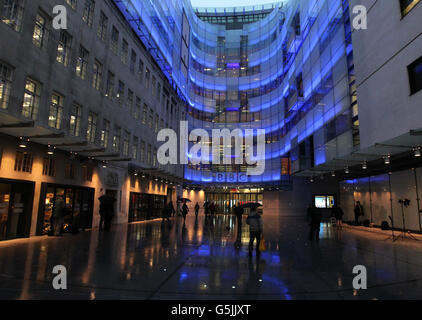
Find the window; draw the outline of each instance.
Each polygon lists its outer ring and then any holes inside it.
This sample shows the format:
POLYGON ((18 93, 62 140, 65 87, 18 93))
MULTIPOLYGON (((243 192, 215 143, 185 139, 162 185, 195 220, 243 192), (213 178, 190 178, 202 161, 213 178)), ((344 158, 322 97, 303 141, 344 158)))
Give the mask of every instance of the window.
POLYGON ((12 68, 5 64, 0 62, 0 108, 3 109, 7 109, 9 101, 11 85, 12 77, 12 68))
POLYGON ((157 88, 156 97, 158 101, 159 102, 160 102, 161 94, 161 84, 159 83, 157 83, 157 88))
POLYGON ((93 68, 93 83, 92 81, 93 88, 94 88, 99 91, 101 90, 102 80, 103 71, 103 67, 101 63, 98 61, 96 59, 93 68))
POLYGON ((412 95, 416 93, 421 90, 422 90, 422 57, 420 57, 420 58, 410 65, 408 67, 409 78, 410 82, 411 94, 412 95))
POLYGON ((159 129, 159 117, 158 113, 155 117, 155 127, 154 129, 155 133, 158 133, 159 129))
POLYGON ((112 29, 111 42, 111 49, 113 53, 118 54, 118 48, 119 36, 119 32, 114 25, 112 29))
POLYGON ((152 148, 151 144, 148 144, 147 158, 147 162, 148 164, 152 164, 152 148))
POLYGON ((137 160, 138 156, 138 137, 133 136, 135 137, 133 137, 132 146, 132 159, 137 160))
POLYGON ((134 95, 133 90, 132 92, 129 88, 128 90, 128 100, 127 98, 128 110, 129 114, 132 114, 133 105, 134 99, 134 95))
POLYGON ((133 49, 131 52, 131 57, 130 70, 131 74, 134 74, 135 70, 135 66, 137 58, 137 55, 135 51, 133 49))
POLYGON ((79 137, 80 133, 80 129, 82 114, 82 108, 79 104, 74 103, 72 107, 70 115, 69 132, 70 135, 75 137, 79 137))
POLYGON ((147 104, 144 104, 142 118, 142 124, 146 125, 147 121, 147 118, 148 108, 147 104))
POLYGON ((97 116, 95 113, 91 112, 90 111, 88 118, 87 137, 87 141, 91 143, 95 143, 96 134, 97 122, 97 116))
POLYGON ((38 119, 37 118, 40 101, 41 88, 41 84, 29 78, 26 80, 25 89, 23 102, 22 109, 22 115, 27 118, 34 120, 38 119))
POLYGON ((101 133, 101 146, 105 148, 108 148, 108 144, 110 133, 110 123, 109 121, 104 119, 103 124, 103 129, 101 133))
POLYGON ((45 157, 43 160, 43 175, 46 176, 54 177, 56 174, 56 160, 53 158, 49 157, 45 157))
POLYGON ((113 150, 115 153, 119 153, 120 151, 121 132, 121 128, 117 126, 116 125, 114 130, 113 145, 113 150))
POLYGON ((32 173, 32 171, 33 157, 31 153, 18 151, 16 153, 14 171, 21 172, 32 173))
POLYGON ((148 124, 150 129, 154 128, 153 127, 154 115, 154 111, 151 109, 150 108, 149 122, 148 124))
POLYGON ((135 120, 139 120, 141 111, 141 99, 138 97, 136 97, 136 105, 135 107, 133 116, 135 120))
POLYGON ((66 2, 71 8, 75 10, 77 5, 77 0, 66 0, 66 2))
POLYGON ((420 1, 421 0, 400 0, 400 3, 402 15, 403 16, 407 15, 420 1))
POLYGON ((1 14, 1 21, 9 26, 14 30, 18 32, 21 30, 22 21, 24 8, 23 5, 23 1, 25 0, 5 0, 3 6, 1 14))
POLYGON ((87 166, 85 165, 83 166, 82 167, 82 179, 83 181, 92 182, 93 172, 93 168, 91 166, 87 166))
POLYGON ((146 147, 145 141, 141 141, 140 154, 140 161, 143 162, 145 161, 145 145, 146 147))
POLYGON ((152 78, 152 82, 151 91, 152 92, 151 96, 154 97, 156 93, 156 88, 157 82, 155 77, 153 74, 152 78))
POLYGON ((154 148, 154 152, 152 161, 153 167, 157 167, 157 150, 158 149, 154 148))
POLYGON ((64 97, 56 93, 53 93, 52 95, 49 114, 48 123, 49 126, 56 129, 60 129, 61 128, 61 124, 63 109, 63 103, 64 97))
POLYGON ((99 26, 98 24, 97 34, 100 39, 105 42, 106 42, 107 38, 108 21, 108 17, 101 11, 100 15, 99 26))
POLYGON ((56 61, 66 66, 68 65, 69 57, 71 50, 71 46, 72 38, 67 32, 62 30, 60 34, 60 37, 57 52, 57 56, 56 61))
POLYGON ((86 77, 86 72, 88 63, 88 59, 89 53, 84 47, 80 46, 79 52, 79 56, 77 60, 76 69, 76 75, 80 77, 81 79, 85 79, 86 77))
POLYGON ((122 42, 121 58, 122 63, 126 65, 127 64, 128 56, 128 43, 124 38, 122 42))
POLYGON ((127 131, 125 131, 123 141, 123 155, 124 157, 128 157, 129 155, 129 145, 130 133, 127 131))
POLYGON ((144 65, 144 62, 140 59, 139 61, 138 72, 139 81, 142 83, 143 81, 144 65))
POLYGON ((150 81, 150 71, 147 67, 145 73, 145 86, 148 90, 150 83, 149 83, 150 81))
POLYGON ((36 17, 34 30, 33 35, 33 44, 40 48, 45 48, 47 44, 48 39, 47 24, 47 19, 40 13, 38 13, 36 17))
POLYGON ((95 4, 95 1, 93 0, 85 0, 85 5, 83 13, 82 20, 90 27, 92 27, 95 4))
POLYGON ((106 95, 109 99, 113 99, 114 91, 114 87, 115 77, 113 73, 109 71, 108 74, 107 82, 106 95))
POLYGON ((76 174, 76 168, 74 163, 72 162, 67 162, 65 168, 65 178, 68 179, 74 179, 76 174))
POLYGON ((125 95, 124 90, 125 92, 125 84, 121 81, 119 81, 118 86, 117 94, 116 96, 118 100, 118 103, 122 106, 124 99, 125 95))

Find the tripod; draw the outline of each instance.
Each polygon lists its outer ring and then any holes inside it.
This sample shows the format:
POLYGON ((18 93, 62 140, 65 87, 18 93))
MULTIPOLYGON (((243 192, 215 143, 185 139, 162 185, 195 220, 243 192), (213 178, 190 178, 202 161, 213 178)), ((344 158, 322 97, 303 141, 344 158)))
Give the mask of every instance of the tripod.
MULTIPOLYGON (((400 202, 402 210, 403 228, 403 229, 399 236, 393 238, 393 242, 397 241, 398 240, 403 240, 408 239, 418 241, 420 241, 414 237, 410 232, 411 231, 406 231, 405 226, 405 222, 404 207, 405 203, 401 202, 400 202)), ((407 205, 406 206, 407 208, 407 205)))

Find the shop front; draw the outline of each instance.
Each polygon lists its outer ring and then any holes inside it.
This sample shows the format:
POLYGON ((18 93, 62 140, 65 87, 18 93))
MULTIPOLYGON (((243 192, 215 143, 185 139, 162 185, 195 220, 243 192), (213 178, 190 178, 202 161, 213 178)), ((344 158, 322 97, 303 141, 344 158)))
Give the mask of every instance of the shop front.
POLYGON ((263 195, 261 189, 234 189, 228 192, 227 191, 215 192, 206 192, 206 200, 210 203, 214 203, 217 209, 216 213, 223 214, 229 214, 233 212, 233 207, 236 205, 240 205, 251 202, 259 203, 263 204, 263 195))
POLYGON ((65 218, 65 223, 64 228, 72 224, 84 229, 92 228, 94 198, 95 190, 91 188, 51 184, 43 183, 41 187, 41 198, 38 218, 37 235, 42 235, 49 234, 52 228, 51 223, 52 222, 51 218, 54 211, 54 207, 57 199, 62 198, 65 202, 67 214, 65 218))
POLYGON ((33 202, 34 187, 34 183, 29 182, 0 179, 0 241, 12 239, 29 237, 33 202))
POLYGON ((130 196, 129 217, 129 222, 141 221, 154 219, 162 217, 162 212, 166 204, 167 196, 160 195, 144 194, 131 192, 130 196))

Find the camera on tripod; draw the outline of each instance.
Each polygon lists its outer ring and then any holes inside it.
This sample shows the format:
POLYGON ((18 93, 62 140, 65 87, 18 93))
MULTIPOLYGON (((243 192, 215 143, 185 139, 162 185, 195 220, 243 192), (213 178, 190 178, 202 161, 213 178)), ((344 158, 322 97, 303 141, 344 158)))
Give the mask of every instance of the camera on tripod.
POLYGON ((404 205, 406 207, 408 207, 410 204, 410 200, 408 199, 399 199, 399 204, 404 205))

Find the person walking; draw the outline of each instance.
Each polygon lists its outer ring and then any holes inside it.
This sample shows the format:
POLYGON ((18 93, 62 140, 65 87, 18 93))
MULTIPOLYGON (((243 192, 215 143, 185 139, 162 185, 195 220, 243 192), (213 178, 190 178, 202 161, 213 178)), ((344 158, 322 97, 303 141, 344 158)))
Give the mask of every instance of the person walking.
POLYGON ((252 207, 250 211, 249 215, 247 219, 247 223, 249 226, 250 233, 249 250, 249 257, 252 257, 253 253, 253 249, 255 238, 257 243, 256 248, 256 252, 258 257, 260 254, 259 248, 263 232, 263 222, 261 217, 256 208, 252 207))
POLYGON ((169 219, 172 213, 170 207, 170 203, 166 205, 162 210, 162 220, 163 218, 162 222, 164 223, 166 221, 170 222, 170 219, 169 219))
POLYGON ((204 206, 204 212, 206 217, 208 217, 209 211, 209 202, 207 201, 205 201, 203 208, 204 206))
POLYGON ((242 219, 244 211, 244 209, 239 205, 238 205, 234 207, 234 211, 236 218, 238 226, 238 229, 241 229, 242 223, 242 219))
POLYGON ((195 206, 195 215, 197 219, 199 213, 200 207, 198 201, 195 206))
POLYGON ((54 235, 57 236, 61 235, 64 222, 64 218, 66 214, 65 202, 64 201, 62 197, 58 197, 56 200, 54 208, 54 235))
POLYGON ((174 208, 173 203, 171 200, 168 204, 168 207, 170 214, 169 213, 170 217, 173 217, 174 216, 176 212, 174 208))
POLYGON ((100 225, 100 230, 104 230, 103 229, 107 232, 109 232, 111 227, 111 222, 114 216, 114 204, 117 200, 110 195, 104 194, 99 198, 100 204, 100 218, 101 216, 100 225))
POLYGON ((314 205, 313 205, 308 208, 308 217, 310 221, 310 228, 309 239, 311 242, 314 238, 315 239, 319 242, 320 226, 322 218, 322 214, 320 210, 314 205))
POLYGON ((336 219, 336 224, 339 229, 342 229, 342 222, 344 214, 344 213, 341 207, 337 205, 335 205, 334 210, 334 216, 336 219))
POLYGON ((357 201, 356 204, 354 211, 355 215, 355 224, 358 225, 359 225, 359 217, 364 215, 364 212, 363 207, 360 202, 361 201, 357 201))
POLYGON ((184 222, 184 226, 185 225, 186 219, 186 217, 189 211, 189 209, 186 203, 186 201, 184 201, 182 208, 182 214, 184 222))

